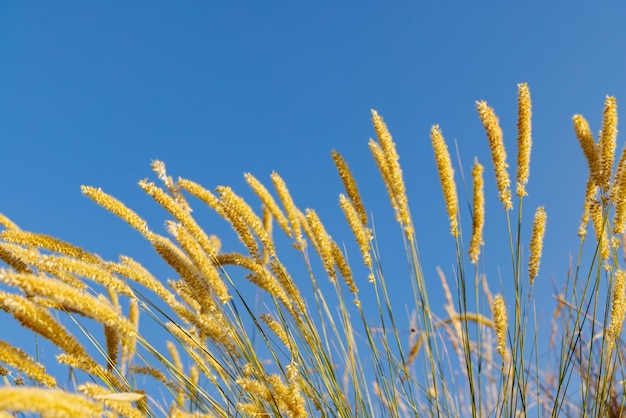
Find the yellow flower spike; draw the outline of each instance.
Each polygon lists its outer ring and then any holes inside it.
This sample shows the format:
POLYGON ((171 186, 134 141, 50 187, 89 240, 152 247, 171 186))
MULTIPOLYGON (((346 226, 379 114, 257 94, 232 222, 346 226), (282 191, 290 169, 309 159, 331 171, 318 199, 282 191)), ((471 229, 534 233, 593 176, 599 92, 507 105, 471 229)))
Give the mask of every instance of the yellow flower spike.
POLYGON ((600 133, 598 146, 600 154, 600 177, 598 180, 599 185, 604 192, 610 191, 609 190, 612 173, 616 145, 617 129, 617 105, 614 97, 606 96, 605 106, 602 125, 602 129, 600 133))
POLYGON ((590 178, 588 179, 586 188, 584 205, 583 208, 583 213, 581 221, 579 228, 578 234, 580 238, 585 238, 587 230, 587 225, 589 221, 591 203, 595 200, 595 196, 597 192, 597 187, 594 181, 590 178))
POLYGON ((472 235, 470 243, 469 256, 472 263, 477 264, 480 253, 481 247, 483 244, 483 232, 485 211, 484 186, 483 175, 484 167, 476 160, 472 170, 473 184, 473 222, 472 235))
POLYGON ((357 210, 349 199, 341 193, 339 200, 342 210, 357 242, 365 265, 372 271, 373 266, 370 251, 371 231, 362 224, 359 220, 359 215, 357 210))
POLYGON ((508 165, 506 161, 506 152, 504 146, 502 130, 499 125, 499 121, 493 109, 489 107, 485 101, 479 101, 477 104, 477 109, 488 138, 495 172, 497 185, 501 201, 504 205, 505 210, 509 210, 513 208, 511 199, 510 182, 508 171, 508 165))
POLYGON ((83 194, 93 200, 97 204, 117 216, 145 236, 149 233, 149 230, 146 222, 133 211, 128 208, 118 200, 107 194, 100 189, 88 186, 81 186, 81 190, 83 194))
POLYGON ((29 412, 41 414, 44 416, 87 417, 101 416, 103 409, 102 405, 86 398, 82 395, 69 393, 64 391, 53 389, 45 389, 25 387, 20 388, 8 387, 0 387, 0 411, 29 412))
POLYGON ((528 269, 531 287, 534 283, 534 280, 538 273, 543 245, 543 240, 545 231, 547 215, 543 207, 539 207, 536 212, 534 219, 533 230, 530 245, 530 255, 528 265, 528 269))
POLYGON ((532 108, 529 89, 526 83, 518 84, 518 124, 517 122, 518 134, 517 179, 517 196, 521 197, 526 195, 525 185, 527 184, 529 175, 530 157, 532 144, 531 131, 531 122, 532 108))
POLYGON ((274 172, 271 175, 274 186, 282 203, 290 223, 294 238, 297 246, 301 249, 305 249, 305 242, 303 239, 297 208, 285 183, 278 173, 274 172))
POLYGON ((454 173, 448 149, 440 130, 439 125, 434 125, 431 130, 431 138, 440 180, 450 224, 451 233, 454 237, 458 237, 459 233, 458 228, 458 200, 456 186, 454 179, 454 173))
POLYGON ((45 368, 28 355, 22 350, 13 346, 6 342, 0 340, 0 362, 6 365, 13 367, 23 373, 30 378, 46 387, 55 387, 57 384, 55 378, 47 374, 45 368))
POLYGON ((508 321, 505 304, 502 295, 496 295, 493 301, 492 312, 496 331, 497 349, 498 354, 504 357, 506 350, 506 336, 508 321))
POLYGON ((283 212, 277 204, 274 198, 261 182, 260 182, 253 176, 247 172, 244 176, 247 183, 252 190, 263 203, 264 207, 268 209, 280 227, 286 235, 291 236, 291 232, 289 226, 289 222, 283 212))
POLYGON ((409 239, 413 239, 413 226, 408 206, 408 202, 401 168, 399 162, 399 157, 396 150, 395 144, 383 120, 374 109, 372 112, 372 120, 380 145, 377 150, 370 142, 370 147, 382 176, 386 184, 392 204, 396 212, 396 219, 403 227, 409 239), (378 161, 382 158, 384 161, 378 161))
POLYGON ((591 131, 588 123, 582 115, 575 115, 573 118, 574 129, 580 145, 587 160, 590 174, 589 177, 596 185, 600 185, 600 167, 598 151, 591 131))
POLYGON ((341 155, 341 154, 333 150, 331 155, 348 196, 358 215, 362 225, 367 225, 367 215, 354 178, 347 164, 341 155))
POLYGON ((609 348, 613 349, 618 338, 621 332, 626 312, 626 273, 622 270, 617 270, 614 279, 612 301, 612 306, 609 326, 607 331, 607 335, 609 340, 609 348))
POLYGON ((334 283, 336 276, 334 265, 335 264, 332 252, 331 239, 315 211, 311 209, 306 209, 306 218, 313 234, 313 237, 316 243, 315 248, 316 248, 323 263, 326 271, 329 276, 330 280, 334 283))
POLYGON ((589 210, 593 224, 595 232, 596 239, 599 244, 600 254, 600 258, 605 262, 609 260, 610 252, 608 234, 605 227, 604 219, 603 215, 602 206, 600 202, 594 200, 590 202, 589 210))

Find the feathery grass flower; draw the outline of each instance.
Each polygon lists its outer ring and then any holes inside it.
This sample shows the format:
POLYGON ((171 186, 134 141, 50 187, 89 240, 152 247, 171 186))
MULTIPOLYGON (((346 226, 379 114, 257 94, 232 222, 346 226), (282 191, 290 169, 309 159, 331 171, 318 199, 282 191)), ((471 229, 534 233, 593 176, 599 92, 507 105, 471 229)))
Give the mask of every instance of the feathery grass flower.
POLYGON ((332 283, 335 281, 336 275, 334 268, 334 264, 335 264, 332 252, 331 240, 316 212, 311 209, 307 209, 305 215, 312 232, 316 250, 317 250, 326 271, 332 283))
POLYGON ((584 239, 586 235, 587 231, 587 225, 589 221, 591 204, 595 200, 595 196, 597 191, 597 186, 595 182, 589 177, 586 187, 585 198, 583 208, 583 213, 579 227, 578 234, 580 238, 584 239))
POLYGON ((389 131, 381 116, 374 110, 372 110, 372 120, 374 127, 380 146, 376 151, 370 139, 370 148, 376 160, 376 162, 386 184, 390 196, 390 200, 396 212, 396 219, 403 227, 409 239, 413 239, 413 226, 410 214, 403 176, 399 161, 399 157, 396 150, 395 144, 389 131), (382 157, 382 161, 378 160, 382 157))
POLYGON ((84 349, 72 334, 71 334, 52 316, 48 310, 21 296, 0 291, 0 309, 12 315, 24 328, 29 329, 48 340, 67 353, 80 357, 87 355, 84 349))
POLYGON ((244 177, 248 185, 261 201, 265 207, 269 210, 275 220, 286 235, 291 236, 291 232, 289 226, 289 222, 285 215, 276 202, 274 198, 261 182, 256 179, 252 174, 246 173, 244 177))
POLYGON ((103 410, 102 405, 88 399, 82 395, 74 394, 68 392, 55 389, 44 389, 28 387, 17 388, 4 386, 6 387, 0 387, 0 411, 32 412, 41 414, 50 417, 54 416, 59 417, 90 417, 101 416, 103 410))
POLYGON ((126 318, 119 314, 113 305, 107 301, 102 295, 95 297, 80 290, 75 289, 70 286, 47 277, 33 275, 33 274, 22 274, 0 269, 0 281, 8 285, 18 287, 27 294, 42 296, 56 302, 85 316, 94 319, 102 324, 113 328, 123 335, 133 335, 135 331, 133 326, 126 318))
POLYGON ((80 248, 52 237, 44 235, 12 229, 3 231, 0 235, 0 239, 4 241, 27 246, 33 246, 75 258, 87 263, 97 265, 101 262, 100 258, 80 248))
POLYGON ((442 135, 439 126, 436 125, 431 128, 431 139, 440 180, 450 224, 451 235, 457 238, 459 234, 458 225, 458 200, 456 188, 456 184, 454 180, 454 174, 448 148, 442 135))
POLYGON ((478 258, 480 254, 480 250, 483 243, 483 232, 485 212, 484 186, 483 175, 484 168, 476 159, 472 170, 473 184, 473 212, 472 233, 469 252, 470 261, 475 264, 478 262, 478 258))
POLYGON ((364 264, 371 270, 373 266, 370 251, 370 243, 372 238, 370 230, 365 227, 363 223, 359 222, 359 217, 358 212, 351 201, 344 195, 340 193, 339 200, 340 206, 352 231, 360 250, 364 264))
POLYGON ((338 171, 340 178, 351 202, 357 212, 362 225, 367 225, 368 219, 363 203, 354 178, 346 162, 340 154, 334 150, 331 153, 332 158, 338 171))
POLYGON ((530 157, 532 144, 531 131, 531 120, 532 108, 530 94, 527 83, 518 84, 518 121, 517 125, 518 131, 518 136, 517 141, 518 145, 517 166, 517 196, 521 197, 526 195, 525 185, 527 184, 529 175, 530 157))
POLYGON ((504 146, 502 130, 499 125, 499 121, 493 109, 487 105, 486 101, 477 101, 477 109, 487 135, 489 142, 496 179, 500 200, 504 205, 505 210, 509 210, 513 208, 511 199, 510 182, 508 171, 508 165, 506 161, 506 152, 504 146))
POLYGON ((260 318, 266 325, 279 339, 285 347, 289 348, 291 347, 291 343, 285 327, 279 322, 273 318, 271 314, 261 314, 260 318))
POLYGON ((543 245, 543 240, 545 232, 546 222, 547 215, 543 207, 539 207, 536 212, 534 219, 532 235, 530 243, 530 255, 528 265, 528 269, 531 287, 534 283, 534 280, 538 273, 541 256, 543 245))
POLYGON ((609 345, 610 349, 613 349, 622 329, 625 313, 626 315, 626 272, 620 269, 617 269, 613 282, 612 303, 610 318, 610 323, 607 332, 607 336, 609 340, 609 345))
POLYGON ((20 228, 13 222, 7 217, 4 214, 0 213, 0 225, 4 227, 5 229, 10 230, 20 230, 20 228))
POLYGON ((620 156, 615 173, 612 185, 611 186, 611 192, 610 197, 612 202, 617 205, 619 200, 619 195, 623 189, 620 185, 621 185, 623 181, 623 177, 626 176, 626 147, 624 147, 620 156))
POLYGON ((13 346, 6 342, 0 340, 0 363, 13 367, 35 381, 47 387, 55 387, 57 384, 55 378, 46 373, 45 367, 28 355, 22 350, 13 346))
POLYGON ((298 214, 298 210, 288 189, 284 181, 277 172, 272 172, 271 178, 277 193, 289 220, 292 232, 290 235, 294 238, 296 246, 301 249, 305 248, 306 243, 303 239, 300 222, 298 214))
POLYGON ((503 358, 505 354, 506 340, 506 334, 507 330, 508 322, 505 303, 502 295, 495 295, 492 308, 493 320, 495 326, 497 345, 497 351, 503 358))
POLYGON ((81 186, 81 190, 83 194, 93 200, 97 204, 120 218, 126 222, 132 227, 137 230, 143 235, 146 236, 149 231, 146 221, 139 217, 135 212, 128 208, 122 203, 116 199, 102 191, 101 189, 88 186, 81 186))
POLYGON ((596 185, 600 186, 600 173, 601 169, 600 162, 600 157, 598 154, 598 150, 588 123, 582 115, 574 115, 573 121, 575 132, 582 150, 587 160, 589 171, 589 177, 596 185))
POLYGON ((590 202, 589 209, 595 232, 596 239, 599 245, 600 257, 604 262, 608 261, 610 253, 608 233, 606 227, 602 204, 599 202, 594 200, 590 202))
POLYGON ((617 106, 615 97, 607 96, 605 103, 605 107, 603 116, 602 129, 599 136, 599 141, 598 145, 600 161, 600 176, 598 180, 599 185, 605 193, 609 190, 612 173, 616 145, 617 129, 617 106))
MULTIPOLYGON (((621 160, 611 190, 612 200, 615 205, 615 209, 612 232, 617 236, 623 234, 626 228, 626 172, 620 172, 626 170, 621 166, 624 165, 621 160)), ((625 152, 622 157, 626 154, 625 152)))

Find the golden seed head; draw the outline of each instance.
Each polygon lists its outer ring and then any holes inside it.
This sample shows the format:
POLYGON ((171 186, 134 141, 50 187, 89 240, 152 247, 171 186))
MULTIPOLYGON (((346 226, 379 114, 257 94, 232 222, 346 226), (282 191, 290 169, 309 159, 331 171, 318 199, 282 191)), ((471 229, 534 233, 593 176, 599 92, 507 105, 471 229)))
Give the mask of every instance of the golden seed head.
POLYGON ((506 335, 508 323, 506 308, 502 295, 496 295, 493 301, 492 311, 495 327, 497 343, 497 351, 500 355, 504 357, 505 353, 506 341, 506 335))
POLYGON ((470 261, 475 264, 478 262, 478 258, 480 254, 480 249, 483 244, 483 233, 485 210, 484 187, 483 176, 482 174, 484 170, 483 166, 476 160, 472 170, 473 184, 473 225, 469 253, 470 261))
POLYGON ((30 412, 44 416, 67 417, 90 417, 101 416, 103 412, 103 405, 88 399, 82 395, 70 393, 62 390, 25 387, 18 388, 14 387, 5 386, 0 388, 0 411, 30 412))
POLYGON ((591 202, 595 200, 595 196, 597 191, 597 187, 594 181, 590 177, 587 182, 584 205, 583 206, 583 213, 581 221, 579 228, 578 234, 580 238, 585 238, 587 230, 587 225, 589 221, 590 211, 591 202))
POLYGON ((504 146, 502 130, 499 125, 499 121, 493 109, 487 105, 486 101, 479 101, 477 104, 477 109, 488 138, 495 172, 497 185, 499 192, 500 200, 504 205, 505 210, 509 210, 513 208, 511 199, 510 182, 508 171, 508 165, 506 161, 506 154, 504 146))
POLYGON ((574 129, 580 145, 587 160, 590 174, 589 177, 595 184, 600 185, 600 167, 598 150, 588 123, 582 115, 574 115, 573 119, 574 129))
POLYGON ((341 193, 339 200, 339 204, 342 209, 359 247, 364 263, 371 271, 372 267, 372 261, 370 251, 370 243, 372 238, 371 231, 360 222, 358 213, 352 202, 345 196, 341 193))
POLYGON ((20 230, 20 228, 13 222, 7 217, 1 213, 0 214, 0 226, 2 226, 6 229, 11 230, 20 230))
POLYGON ((315 247, 322 261, 326 271, 332 283, 335 281, 336 275, 334 268, 334 264, 335 264, 332 252, 331 240, 316 212, 311 209, 306 209, 306 218, 312 232, 315 245, 315 247))
POLYGON ((285 327, 283 327, 281 323, 275 320, 271 315, 267 314, 261 314, 260 318, 272 331, 279 339, 285 347, 290 348, 291 344, 289 337, 286 331, 285 327))
POLYGON ((263 227, 262 221, 242 198, 236 195, 230 187, 218 186, 216 190, 220 197, 223 204, 224 212, 228 221, 229 221, 252 256, 259 261, 262 259, 257 242, 252 232, 254 232, 271 256, 275 254, 273 243, 269 236, 263 227))
POLYGON ((613 166, 614 156, 616 147, 617 127, 617 105, 614 97, 606 96, 605 106, 601 131, 598 145, 600 153, 600 178, 598 179, 599 185, 606 193, 609 189, 613 166))
POLYGON ((23 327, 32 331, 47 339, 67 353, 77 356, 82 357, 87 355, 84 349, 76 339, 52 316, 48 310, 37 305, 33 302, 21 296, 0 291, 0 309, 12 315, 23 327))
POLYGON ((192 210, 184 197, 181 193, 181 189, 178 184, 174 183, 172 177, 167 175, 165 164, 161 161, 157 160, 152 160, 151 167, 153 171, 164 184, 166 188, 178 205, 184 210, 190 213, 192 210))
POLYGON ((139 231, 144 236, 149 233, 149 230, 146 222, 133 211, 128 208, 118 200, 103 192, 100 188, 96 188, 88 186, 81 186, 81 192, 86 196, 93 200, 97 204, 120 218, 126 222, 132 227, 139 231))
POLYGON ((291 226, 292 235, 290 234, 296 241, 295 245, 302 249, 305 249, 305 242, 303 239, 301 228, 299 220, 297 207, 294 202, 284 181, 277 172, 272 172, 271 178, 280 200, 283 205, 291 226))
POLYGON ((8 343, 0 340, 0 363, 13 367, 23 373, 30 378, 46 387, 55 387, 57 384, 55 379, 46 373, 45 367, 44 367, 20 349, 12 346, 8 343))
POLYGON ((334 262, 351 292, 356 296, 358 292, 358 289, 355 284, 353 277, 352 272, 343 254, 338 246, 335 241, 331 240, 331 246, 333 257, 334 262))
POLYGON ((530 280, 530 285, 534 285, 534 279, 538 273, 541 255, 542 254, 543 242, 545 231, 547 215, 543 207, 539 207, 536 212, 534 219, 533 230, 530 245, 530 256, 528 264, 528 269, 530 280))
POLYGON ((595 231, 596 239, 599 245, 600 251, 600 256, 601 260, 606 261, 608 260, 610 255, 609 242, 602 205, 599 201, 594 200, 590 202, 589 210, 595 231))
POLYGON ((414 231, 409 209, 403 177, 395 144, 383 120, 374 109, 372 111, 372 119, 380 146, 376 147, 371 146, 373 141, 370 140, 370 147, 387 188, 390 195, 390 200, 396 212, 396 219, 402 226, 408 238, 412 240, 414 231))
POLYGON ((615 206, 615 212, 613 222, 613 228, 612 230, 615 235, 621 235, 626 229, 626 174, 624 166, 626 165, 626 161, 621 161, 626 154, 626 152, 622 154, 622 158, 618 167, 618 171, 616 174, 616 178, 611 189, 611 196, 615 206))
POLYGON ((264 206, 269 210, 276 221, 285 234, 291 237, 291 232, 289 226, 289 222, 271 194, 262 183, 249 173, 246 173, 244 176, 247 183, 252 190, 262 202, 264 206))
POLYGON ((620 335, 626 312, 626 273, 622 270, 617 270, 614 279, 614 285, 612 299, 612 305, 610 323, 607 332, 609 340, 609 346, 611 350, 614 347, 615 343, 620 335))
POLYGON ((530 156, 532 144, 531 133, 531 119, 532 109, 529 89, 526 83, 518 84, 518 121, 517 125, 518 131, 518 146, 517 169, 517 195, 521 197, 526 195, 525 186, 528 181, 529 174, 530 156))
POLYGON ((357 212, 360 220, 363 225, 366 225, 368 221, 366 212, 363 205, 356 183, 348 166, 341 154, 333 150, 331 153, 332 158, 338 171, 340 177, 348 196, 357 212))
POLYGON ((448 149, 439 127, 440 126, 436 125, 431 128, 431 139, 440 180, 450 224, 451 234, 455 237, 459 235, 458 226, 458 200, 455 181, 454 180, 454 173, 448 149))
POLYGON ((610 198, 613 203, 617 205, 619 200, 619 195, 623 190, 620 185, 621 185, 624 176, 626 176, 626 147, 623 149, 618 162, 612 185, 611 186, 610 198))

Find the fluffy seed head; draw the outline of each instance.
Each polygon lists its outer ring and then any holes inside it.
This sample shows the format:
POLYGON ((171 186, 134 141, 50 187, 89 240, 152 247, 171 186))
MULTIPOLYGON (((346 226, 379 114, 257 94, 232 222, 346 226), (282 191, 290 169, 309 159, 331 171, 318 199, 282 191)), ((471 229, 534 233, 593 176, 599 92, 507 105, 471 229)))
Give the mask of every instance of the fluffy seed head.
POLYGON ((501 356, 505 356, 506 337, 506 333, 508 322, 505 303, 502 295, 496 295, 493 302, 492 312, 495 326, 497 343, 497 351, 501 356))
POLYGON ((489 142, 496 178, 497 185, 499 192, 500 200, 504 205, 505 210, 509 210, 513 208, 511 199, 510 182, 508 171, 508 165, 506 161, 506 154, 503 141, 503 136, 498 119, 493 109, 487 105, 486 101, 479 101, 477 104, 477 109, 481 120, 485 129, 489 142))
POLYGON ((518 84, 518 124, 517 122, 518 133, 517 180, 517 196, 521 197, 526 195, 525 186, 528 181, 529 174, 530 156, 532 144, 531 133, 531 120, 532 108, 529 90, 527 84, 518 84))
POLYGON ((536 212, 534 219, 533 230, 530 245, 530 256, 528 265, 528 269, 530 280, 530 285, 534 285, 534 279, 538 273, 543 244, 543 240, 545 232, 546 222, 547 215, 543 207, 539 207, 536 212))
POLYGON ((582 115, 574 115, 573 121, 575 132, 588 163, 590 175, 589 174, 590 179, 597 185, 599 185, 600 168, 598 151, 591 131, 588 123, 582 115))
POLYGON ((484 185, 482 173, 484 169, 482 165, 476 161, 472 170, 473 184, 473 225, 469 253, 470 261, 475 264, 478 262, 478 258, 480 254, 480 249, 483 244, 482 236, 483 234, 484 220, 485 212, 484 185))
POLYGON ((615 343, 621 332, 625 314, 626 314, 626 273, 622 270, 617 270, 614 279, 614 285, 612 299, 612 304, 610 324, 608 328, 608 335, 610 350, 614 347, 615 343))
POLYGON ((606 193, 609 189, 612 172, 615 151, 616 147, 617 127, 617 105, 614 97, 606 96, 605 106, 602 125, 602 129, 600 133, 599 143, 600 159, 600 172, 599 185, 606 193))
POLYGON ((454 178, 454 172, 447 146, 441 133, 440 126, 436 125, 431 128, 431 139, 440 180, 443 192, 450 224, 451 234, 455 237, 459 235, 458 226, 458 200, 454 178))

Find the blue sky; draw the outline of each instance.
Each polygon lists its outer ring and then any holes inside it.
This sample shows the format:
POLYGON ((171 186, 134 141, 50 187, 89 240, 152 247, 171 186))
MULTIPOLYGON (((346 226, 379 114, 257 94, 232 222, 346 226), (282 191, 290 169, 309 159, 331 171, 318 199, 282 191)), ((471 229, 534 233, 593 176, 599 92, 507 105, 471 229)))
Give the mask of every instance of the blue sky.
MULTIPOLYGON (((545 205, 548 215, 545 254, 536 286, 542 286, 540 300, 548 304, 552 278, 561 285, 568 270, 570 253, 575 253, 587 168, 573 131, 571 117, 579 112, 588 119, 594 132, 599 131, 605 95, 616 95, 618 106, 626 101, 626 6, 611 1, 592 6, 584 2, 531 4, 404 2, 160 2, 1 2, 0 6, 0 97, 1 189, 0 210, 24 229, 60 237, 110 259, 126 253, 150 266, 158 260, 137 233, 80 194, 80 184, 101 187, 143 215, 158 232, 167 215, 136 187, 137 180, 152 176, 149 163, 154 159, 164 160, 171 175, 187 177, 209 188, 229 184, 253 203, 242 176, 247 171, 269 184, 269 174, 275 169, 286 181, 299 207, 315 207, 332 235, 349 240, 336 199, 342 189, 329 155, 332 148, 342 153, 352 168, 369 210, 373 211, 382 244, 399 245, 400 236, 366 143, 374 134, 370 121, 370 108, 384 116, 399 149, 426 276, 432 276, 434 297, 440 293, 435 267, 440 266, 451 276, 455 256, 429 138, 430 126, 438 123, 450 145, 456 140, 467 177, 475 155, 486 166, 487 216, 485 258, 491 273, 508 264, 508 252, 502 253, 504 217, 497 200, 487 142, 475 110, 475 100, 485 99, 497 111, 504 131, 510 165, 515 166, 516 83, 528 81, 533 101, 533 150, 525 216, 530 221, 537 205, 545 205)), ((233 240, 224 225, 207 223, 206 229, 233 240)), ((500 280, 495 273, 489 277, 493 289, 498 291, 500 280)), ((401 246, 385 255, 392 266, 401 246)), ((397 291, 408 285, 399 279, 397 291)))

